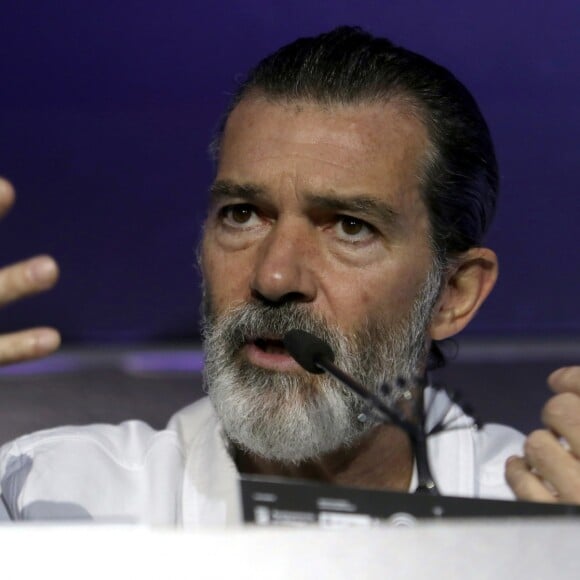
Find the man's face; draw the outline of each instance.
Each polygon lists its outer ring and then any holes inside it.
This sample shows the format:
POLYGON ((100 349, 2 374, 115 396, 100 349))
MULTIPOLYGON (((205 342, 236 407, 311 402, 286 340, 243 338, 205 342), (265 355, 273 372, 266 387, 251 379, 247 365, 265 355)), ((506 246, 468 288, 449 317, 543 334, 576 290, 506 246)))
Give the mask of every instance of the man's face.
MULTIPOLYGON (((202 248, 202 265, 206 287, 207 388, 231 438, 261 455, 296 461, 347 443, 363 430, 352 415, 360 413, 360 407, 334 385, 303 371, 281 347, 280 337, 291 325, 309 330, 330 341, 338 351, 337 363, 357 372, 373 367, 366 380, 392 379, 394 374, 409 374, 421 361, 429 312, 437 289, 432 279, 426 283, 434 263, 429 241, 429 218, 420 194, 419 175, 429 138, 421 122, 400 103, 322 106, 304 102, 287 104, 254 98, 243 100, 230 115, 221 146, 220 158, 202 248), (335 436, 333 442, 318 441, 310 450, 295 454, 273 451, 277 444, 247 442, 273 423, 281 440, 297 439, 297 432, 318 421, 322 424, 350 421, 350 429, 335 436), (337 396, 346 402, 339 412, 321 410, 325 405, 336 406, 337 396), (301 422, 291 414, 308 406, 308 415, 301 422), (280 433, 276 426, 286 421, 288 432, 280 433), (246 429, 247 437, 232 431, 246 429)), ((319 439, 332 439, 326 431, 319 439)), ((310 432, 305 439, 317 437, 310 432)))

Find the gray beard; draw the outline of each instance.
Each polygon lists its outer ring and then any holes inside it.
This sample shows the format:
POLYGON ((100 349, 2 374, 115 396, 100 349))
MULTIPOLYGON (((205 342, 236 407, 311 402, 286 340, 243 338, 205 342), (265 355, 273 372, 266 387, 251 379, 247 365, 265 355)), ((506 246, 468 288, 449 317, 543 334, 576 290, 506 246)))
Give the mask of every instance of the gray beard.
POLYGON ((397 378, 413 378, 424 365, 426 357, 426 331, 440 287, 440 270, 434 269, 416 298, 408 316, 396 323, 370 320, 347 337, 316 315, 308 305, 294 302, 271 306, 256 302, 236 306, 219 317, 214 316, 209 298, 204 300, 205 316, 203 330, 205 357, 204 379, 207 391, 227 436, 242 449, 267 459, 289 464, 298 464, 341 448, 351 446, 375 424, 372 420, 360 421, 359 416, 367 409, 357 396, 329 375, 313 375, 303 371, 283 373, 253 366, 240 351, 248 338, 266 335, 284 336, 289 330, 300 329, 311 333, 327 342, 335 353, 335 364, 376 394, 385 382, 393 383, 397 378))

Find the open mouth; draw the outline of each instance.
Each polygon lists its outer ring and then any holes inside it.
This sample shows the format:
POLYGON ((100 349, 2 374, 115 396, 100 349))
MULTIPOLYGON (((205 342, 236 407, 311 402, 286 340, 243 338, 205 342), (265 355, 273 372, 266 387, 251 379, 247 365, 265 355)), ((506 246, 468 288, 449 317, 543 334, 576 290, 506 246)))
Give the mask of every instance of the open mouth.
POLYGON ((294 373, 300 369, 298 364, 286 349, 280 336, 275 334, 271 335, 267 335, 247 337, 245 344, 245 356, 250 364, 266 369, 277 372, 285 372, 294 373))
POLYGON ((288 355, 287 351, 281 339, 264 338, 260 337, 252 341, 255 346, 262 351, 269 354, 275 354, 288 355))

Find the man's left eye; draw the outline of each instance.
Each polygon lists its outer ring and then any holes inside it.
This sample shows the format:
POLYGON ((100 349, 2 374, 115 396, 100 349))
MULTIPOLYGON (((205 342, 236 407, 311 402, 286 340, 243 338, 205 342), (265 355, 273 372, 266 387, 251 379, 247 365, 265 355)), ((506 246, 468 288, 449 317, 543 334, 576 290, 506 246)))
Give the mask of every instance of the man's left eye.
POLYGON ((350 216, 339 216, 336 226, 338 235, 339 237, 348 241, 362 241, 373 233, 372 227, 364 221, 350 216))

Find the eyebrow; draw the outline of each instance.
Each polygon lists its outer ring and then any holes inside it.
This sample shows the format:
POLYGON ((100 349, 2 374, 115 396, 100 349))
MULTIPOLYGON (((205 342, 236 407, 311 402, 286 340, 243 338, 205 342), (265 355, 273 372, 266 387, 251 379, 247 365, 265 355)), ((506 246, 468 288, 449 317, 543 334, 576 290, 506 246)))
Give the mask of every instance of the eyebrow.
POLYGON ((264 188, 253 184, 240 184, 227 180, 218 180, 211 185, 210 190, 210 201, 215 204, 223 199, 243 199, 249 202, 256 202, 266 198, 266 192, 264 188))
POLYGON ((391 206, 383 200, 377 198, 366 194, 358 194, 344 198, 338 195, 335 192, 331 191, 326 194, 307 194, 306 197, 311 205, 321 209, 338 212, 353 213, 370 218, 378 219, 387 225, 393 225, 398 221, 399 215, 391 206))
MULTIPOLYGON (((371 219, 379 220, 386 225, 394 225, 399 221, 400 215, 386 201, 367 194, 357 194, 346 197, 341 196, 332 190, 327 192, 305 193, 307 204, 315 208, 328 211, 352 213, 371 219)), ((266 202, 269 196, 266 189, 256 184, 247 183, 241 184, 226 180, 218 180, 210 187, 211 201, 214 204, 224 199, 241 199, 250 203, 266 202)))

